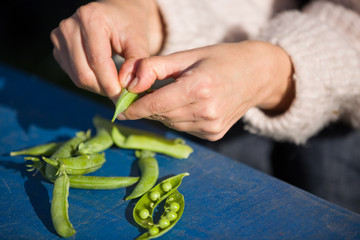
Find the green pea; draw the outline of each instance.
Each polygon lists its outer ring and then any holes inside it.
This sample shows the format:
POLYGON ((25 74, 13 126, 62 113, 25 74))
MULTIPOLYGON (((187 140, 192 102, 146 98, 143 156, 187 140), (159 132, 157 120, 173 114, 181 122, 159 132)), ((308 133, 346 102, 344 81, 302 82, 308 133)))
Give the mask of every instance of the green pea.
POLYGON ((172 221, 176 219, 177 217, 177 213, 175 212, 170 211, 166 214, 166 218, 170 221, 172 221))
POLYGON ((150 199, 153 201, 155 201, 159 199, 161 195, 160 194, 158 191, 151 191, 149 194, 150 199))
POLYGON ((140 218, 144 219, 148 218, 150 214, 148 210, 146 209, 142 209, 139 213, 140 218))
POLYGON ((112 122, 114 122, 117 116, 121 113, 125 111, 139 96, 139 94, 135 93, 128 92, 127 89, 122 89, 122 90, 118 99, 116 103, 114 115, 113 114, 112 122))
POLYGON ((171 202, 169 206, 170 211, 174 212, 178 212, 180 208, 180 205, 176 202, 171 202))
POLYGON ((170 182, 166 182, 162 183, 161 187, 163 191, 168 192, 172 189, 172 186, 170 182))
POLYGON ((154 157, 154 153, 152 153, 148 151, 137 151, 136 153, 139 158, 138 165, 140 169, 141 173, 141 176, 139 181, 131 193, 127 198, 126 196, 126 200, 137 198, 143 195, 151 189, 155 184, 158 178, 159 173, 159 169, 157 161, 154 157))
POLYGON ((161 218, 159 221, 158 226, 159 224, 159 227, 163 229, 168 227, 170 225, 170 221, 166 218, 161 218))
POLYGON ((157 227, 154 227, 150 228, 148 232, 149 232, 149 235, 153 236, 158 234, 159 232, 159 228, 157 227))

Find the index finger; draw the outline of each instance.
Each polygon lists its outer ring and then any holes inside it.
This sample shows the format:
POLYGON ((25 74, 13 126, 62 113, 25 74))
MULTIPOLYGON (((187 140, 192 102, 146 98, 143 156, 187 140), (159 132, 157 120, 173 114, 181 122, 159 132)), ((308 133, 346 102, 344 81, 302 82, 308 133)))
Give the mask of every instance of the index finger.
POLYGON ((90 67, 93 71, 100 85, 109 98, 113 98, 114 96, 118 95, 121 90, 117 75, 117 71, 116 66, 112 58, 112 49, 111 44, 110 37, 109 33, 105 31, 104 27, 96 23, 92 23, 92 26, 85 26, 85 25, 81 28, 82 34, 84 41, 84 46, 88 63, 90 67))
POLYGON ((185 90, 190 88, 187 85, 189 81, 186 80, 187 77, 180 77, 176 81, 156 90, 149 94, 145 95, 130 105, 130 106, 123 114, 125 118, 131 120, 143 118, 147 118, 152 115, 160 115, 167 112, 183 107, 193 102, 193 99, 189 97, 190 93, 185 90))

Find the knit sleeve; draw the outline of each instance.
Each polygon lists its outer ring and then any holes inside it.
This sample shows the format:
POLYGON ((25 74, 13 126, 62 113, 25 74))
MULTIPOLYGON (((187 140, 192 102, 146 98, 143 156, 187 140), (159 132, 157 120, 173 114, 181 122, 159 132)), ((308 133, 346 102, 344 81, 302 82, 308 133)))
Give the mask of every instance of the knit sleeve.
POLYGON ((236 0, 157 0, 158 6, 164 21, 166 35, 164 45, 160 54, 163 55, 178 51, 210 45, 222 42, 232 42, 241 41, 252 37, 258 35, 259 30, 271 17, 276 12, 282 11, 286 9, 296 8, 296 1, 282 0, 244 0, 240 1, 236 0))
POLYGON ((289 11, 281 14, 273 19, 260 35, 259 39, 275 44, 283 48, 289 55, 293 64, 294 70, 293 78, 296 86, 296 96, 289 109, 284 114, 273 117, 268 116, 258 108, 251 108, 244 117, 246 128, 252 132, 268 136, 283 141, 291 141, 299 144, 304 143, 312 136, 316 134, 328 124, 335 121, 344 120, 359 129, 360 127, 360 18, 358 13, 337 4, 323 1, 312 3, 304 12, 294 11, 289 11))

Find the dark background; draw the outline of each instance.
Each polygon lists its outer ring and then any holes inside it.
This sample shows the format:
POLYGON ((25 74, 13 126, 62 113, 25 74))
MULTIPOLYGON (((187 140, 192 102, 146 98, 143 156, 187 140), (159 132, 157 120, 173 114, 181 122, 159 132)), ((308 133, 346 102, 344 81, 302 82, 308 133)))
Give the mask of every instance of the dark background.
POLYGON ((71 16, 75 12, 77 8, 92 1, 78 0, 63 0, 59 1, 37 0, 33 1, 27 0, 15 0, 11 1, 6 1, 5 5, 0 7, 0 63, 7 64, 13 67, 38 76, 46 80, 54 83, 60 86, 103 102, 108 104, 112 103, 106 98, 77 88, 59 66, 54 59, 52 55, 52 44, 50 38, 51 31, 56 28, 61 20, 71 16))

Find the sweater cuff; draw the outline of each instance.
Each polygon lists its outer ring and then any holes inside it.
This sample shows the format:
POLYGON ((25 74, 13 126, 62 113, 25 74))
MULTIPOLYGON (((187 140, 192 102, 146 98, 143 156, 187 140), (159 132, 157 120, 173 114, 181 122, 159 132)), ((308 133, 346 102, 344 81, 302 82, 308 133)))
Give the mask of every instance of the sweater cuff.
POLYGON ((244 116, 245 127, 251 132, 271 137, 280 141, 289 141, 299 144, 305 143, 307 139, 319 132, 323 127, 339 118, 341 103, 340 97, 346 95, 346 91, 351 90, 351 80, 354 73, 348 70, 359 68, 359 62, 356 55, 356 51, 331 28, 314 17, 295 11, 289 11, 278 16, 270 22, 268 26, 262 33, 258 40, 266 41, 279 46, 283 48, 289 55, 293 64, 294 72, 293 78, 296 86, 296 96, 289 109, 284 114, 273 117, 267 115, 258 108, 252 108, 244 116))

